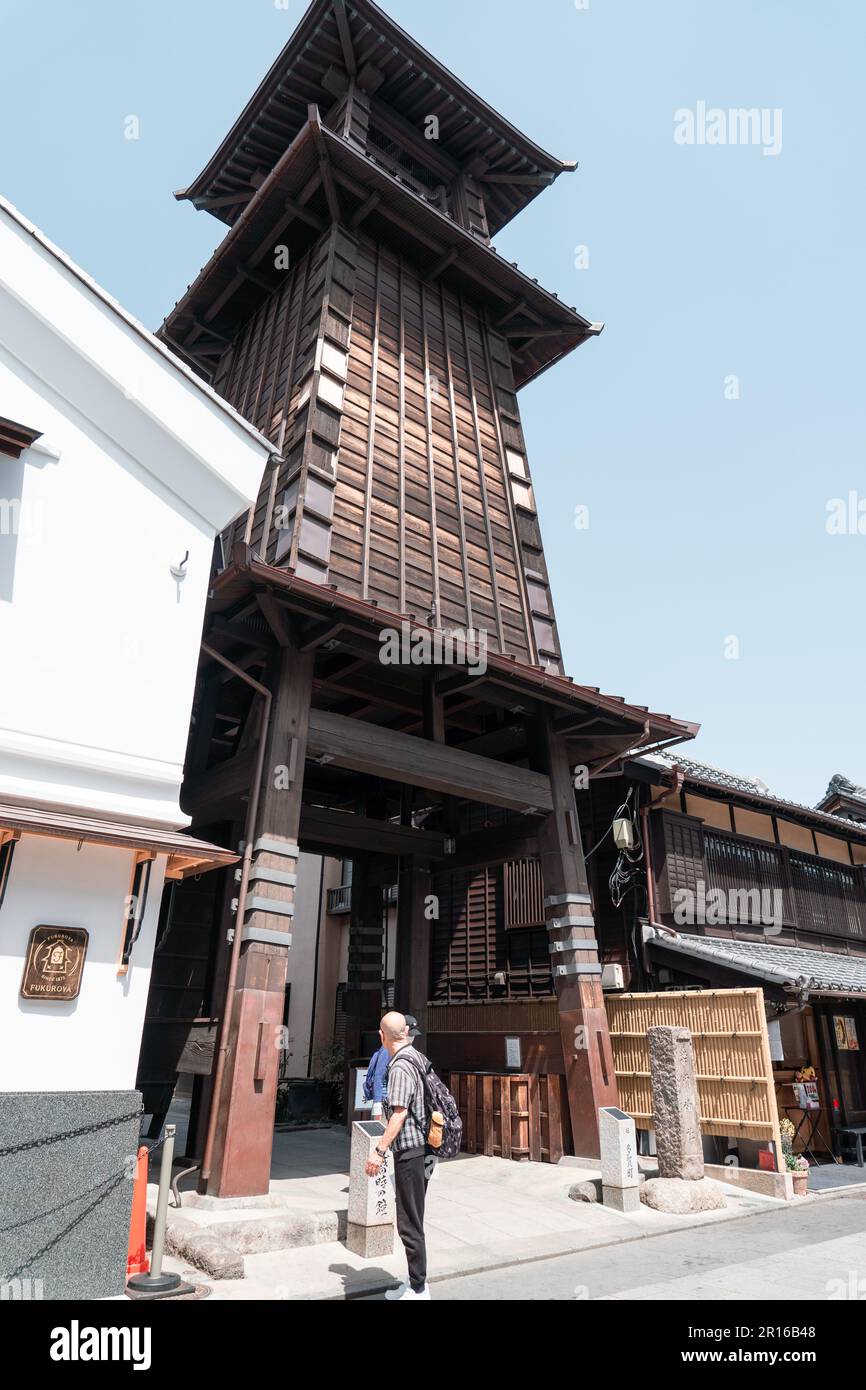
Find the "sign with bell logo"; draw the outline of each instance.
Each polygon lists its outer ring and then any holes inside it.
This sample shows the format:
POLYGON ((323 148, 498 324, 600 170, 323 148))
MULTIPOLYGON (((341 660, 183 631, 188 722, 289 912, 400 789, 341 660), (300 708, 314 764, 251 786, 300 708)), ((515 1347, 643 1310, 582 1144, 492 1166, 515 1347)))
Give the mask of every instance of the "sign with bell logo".
POLYGON ((30 934, 20 994, 24 999, 62 1002, 76 998, 80 990, 82 972, 89 939, 87 930, 80 928, 67 928, 41 925, 34 928, 30 934))

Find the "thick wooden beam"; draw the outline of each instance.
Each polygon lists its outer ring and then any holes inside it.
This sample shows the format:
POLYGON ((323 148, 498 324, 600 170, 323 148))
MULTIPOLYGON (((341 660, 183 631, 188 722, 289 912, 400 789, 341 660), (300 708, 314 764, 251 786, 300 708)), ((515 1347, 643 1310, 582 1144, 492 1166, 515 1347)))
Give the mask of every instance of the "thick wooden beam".
POLYGON ((344 0, 333 0, 333 6, 343 57, 347 72, 354 78, 357 72, 357 64, 344 0))
MULTIPOLYGON (((273 280, 261 274, 256 270, 247 264, 238 263, 237 268, 237 273, 259 287, 271 294, 276 287, 273 280)), ((212 332, 213 330, 207 329, 212 332)))
POLYGON ((513 825, 495 826, 456 837, 456 853, 449 857, 444 867, 451 869, 495 864, 514 859, 538 858, 538 830, 541 817, 527 817, 525 821, 513 825))
POLYGON ((254 772, 255 760, 252 749, 233 757, 202 773, 185 778, 181 793, 182 809, 199 824, 214 818, 218 810, 224 803, 237 800, 249 791, 254 772))
POLYGON ((197 210, 208 210, 225 207, 248 202, 256 191, 255 187, 251 185, 248 189, 243 190, 230 194, 192 199, 193 205, 197 210))
POLYGON ((265 590, 259 590, 257 594, 257 602, 268 623, 270 628, 280 647, 285 648, 291 645, 291 630, 288 610, 276 600, 270 592, 265 590))
POLYGON ((330 164, 328 148, 323 137, 319 110, 314 104, 308 108, 309 119, 313 127, 320 175, 325 194, 329 212, 333 223, 339 223, 341 219, 341 208, 333 171, 330 164))
POLYGON ((544 775, 340 715, 314 709, 310 717, 308 753, 312 757, 327 757, 337 766, 442 793, 523 811, 549 811, 554 809, 549 780, 544 775))
POLYGON ((532 186, 545 187, 551 185, 554 181, 556 176, 552 173, 532 174, 519 174, 499 173, 491 171, 478 176, 480 181, 490 184, 532 186))
POLYGON ((287 196, 284 200, 285 207, 298 219, 307 223, 317 231, 324 231, 327 225, 324 219, 303 204, 287 196))
POLYGON ((356 231, 381 201, 381 195, 377 192, 373 192, 364 201, 350 218, 350 226, 356 231))
POLYGON ((435 859, 444 858, 446 849, 445 833, 420 830, 394 823, 314 806, 304 806, 301 814, 300 843, 303 850, 313 846, 317 850, 325 848, 333 854, 349 854, 354 851, 397 855, 411 853, 435 859))

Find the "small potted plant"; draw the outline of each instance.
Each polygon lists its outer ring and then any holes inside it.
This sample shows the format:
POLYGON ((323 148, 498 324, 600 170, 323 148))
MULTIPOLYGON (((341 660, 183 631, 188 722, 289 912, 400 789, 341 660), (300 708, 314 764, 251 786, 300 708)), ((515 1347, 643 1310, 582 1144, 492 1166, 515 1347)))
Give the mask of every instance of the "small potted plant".
POLYGON ((808 1188, 809 1161, 803 1155, 799 1155, 793 1160, 793 1165, 790 1169, 793 1179, 794 1193, 798 1196, 806 1196, 808 1188))
POLYGON ((794 1195, 799 1196, 805 1196, 808 1188, 808 1176, 810 1164, 803 1155, 795 1155, 793 1151, 793 1140, 795 1133, 794 1124, 786 1117, 780 1123, 780 1134, 787 1171, 791 1173, 793 1181, 794 1195))

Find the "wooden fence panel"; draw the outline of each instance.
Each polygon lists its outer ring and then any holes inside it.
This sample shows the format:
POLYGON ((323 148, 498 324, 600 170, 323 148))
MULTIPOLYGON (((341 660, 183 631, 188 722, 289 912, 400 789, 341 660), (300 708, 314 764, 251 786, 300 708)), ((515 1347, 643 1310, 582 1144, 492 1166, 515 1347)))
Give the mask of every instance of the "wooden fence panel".
POLYGON ((502 1074, 498 1075, 452 1072, 446 1081, 457 1103, 463 1123, 463 1149, 467 1152, 520 1160, 528 1159, 556 1163, 566 1150, 568 1135, 563 1132, 563 1115, 567 1115, 567 1098, 564 1092, 564 1077, 558 1074, 502 1074))
POLYGON ((651 1026, 673 1026, 690 1029, 693 1037, 702 1133, 771 1142, 781 1156, 778 1113, 761 988, 699 991, 676 991, 608 996, 606 1002, 614 1062, 622 1109, 632 1115, 638 1128, 652 1128, 653 1112, 647 1031, 651 1026))

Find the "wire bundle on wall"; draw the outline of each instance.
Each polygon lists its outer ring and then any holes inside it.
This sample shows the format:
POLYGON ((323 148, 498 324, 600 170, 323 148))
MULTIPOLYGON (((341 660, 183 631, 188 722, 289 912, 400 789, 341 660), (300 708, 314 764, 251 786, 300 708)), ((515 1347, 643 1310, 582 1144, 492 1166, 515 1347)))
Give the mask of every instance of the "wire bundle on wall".
POLYGON ((619 853, 609 879, 609 889, 614 906, 619 908, 630 889, 643 882, 643 871, 644 849, 637 815, 633 813, 631 805, 634 787, 628 793, 625 802, 615 811, 614 824, 619 820, 626 821, 631 829, 631 845, 621 845, 619 853))

